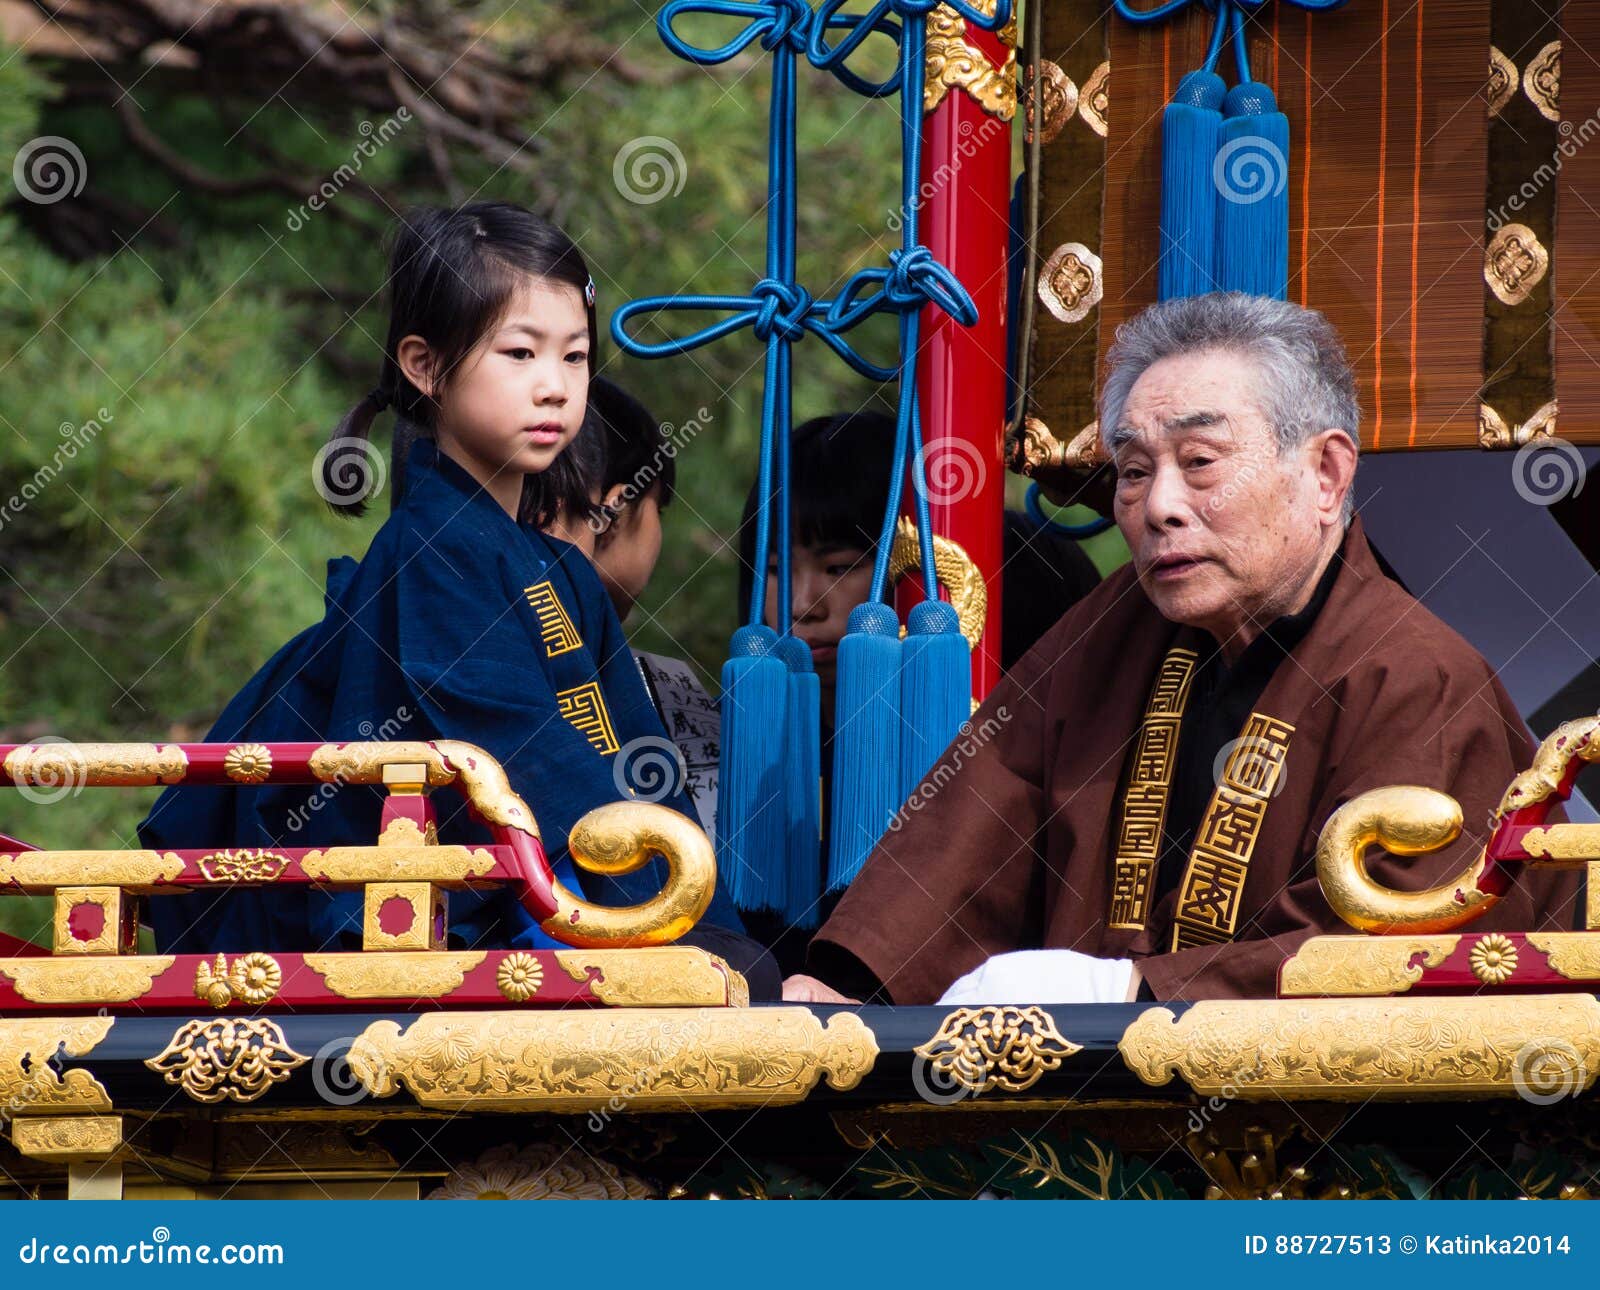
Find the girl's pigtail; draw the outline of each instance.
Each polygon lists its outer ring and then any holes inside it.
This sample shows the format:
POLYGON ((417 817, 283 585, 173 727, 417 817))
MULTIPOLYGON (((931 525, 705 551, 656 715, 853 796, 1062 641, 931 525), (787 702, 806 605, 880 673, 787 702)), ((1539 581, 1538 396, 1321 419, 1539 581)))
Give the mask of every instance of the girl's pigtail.
POLYGON ((380 385, 367 393, 340 421, 317 457, 315 475, 318 492, 336 514, 353 518, 364 515, 368 498, 382 486, 383 477, 372 456, 371 431, 374 418, 390 404, 391 397, 380 385))

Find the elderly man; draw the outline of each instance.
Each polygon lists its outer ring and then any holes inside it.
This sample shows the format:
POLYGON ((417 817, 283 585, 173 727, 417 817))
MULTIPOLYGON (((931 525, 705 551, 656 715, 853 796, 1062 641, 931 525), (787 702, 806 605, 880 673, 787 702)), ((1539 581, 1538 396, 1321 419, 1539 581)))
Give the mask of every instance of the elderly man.
MULTIPOLYGON (((1133 559, 1074 608, 1015 666, 974 717, 959 769, 937 768, 905 805, 812 945, 806 974, 785 982, 785 997, 796 1000, 990 1003, 1272 997, 1279 965, 1311 934, 1345 930, 1322 897, 1313 865, 1318 832, 1338 805, 1371 788, 1404 782, 1441 789, 1461 802, 1467 827, 1455 845, 1409 862, 1378 858, 1370 867, 1388 885, 1417 889, 1459 871, 1484 840, 1484 824, 1512 776, 1529 763, 1533 747, 1515 707, 1482 657, 1381 571, 1351 509, 1359 420, 1354 380, 1337 336, 1321 314, 1268 298, 1216 294, 1158 304, 1119 329, 1102 392, 1100 426, 1116 470, 1115 516, 1133 559)), ((1534 870, 1477 926, 1522 929, 1573 927, 1576 878, 1534 870)))

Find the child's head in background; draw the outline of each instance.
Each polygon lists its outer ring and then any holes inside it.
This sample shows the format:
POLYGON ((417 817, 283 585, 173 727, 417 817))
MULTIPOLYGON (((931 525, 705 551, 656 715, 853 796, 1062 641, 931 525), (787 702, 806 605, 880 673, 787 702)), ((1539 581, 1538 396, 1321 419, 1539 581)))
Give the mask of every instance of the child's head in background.
MULTIPOLYGON (((851 609, 868 598, 878 533, 884 519, 896 428, 892 418, 874 411, 818 417, 793 430, 790 452, 792 537, 791 552, 791 609, 793 634, 811 647, 825 712, 831 712, 837 647, 846 630, 851 609)), ((754 577, 756 489, 751 487, 740 528, 740 621, 747 619, 754 577)), ((776 577, 768 579, 763 619, 768 626, 777 627, 776 577)), ((769 569, 776 571, 775 553, 769 553, 769 569)))
MULTIPOLYGON (((560 229, 511 202, 479 202, 452 209, 425 207, 406 212, 393 234, 389 270, 390 320, 378 386, 342 420, 333 437, 366 439, 375 413, 391 405, 523 522, 543 523, 571 496, 581 495, 581 473, 564 455, 583 423, 597 335, 592 280, 579 250, 560 229)), ((358 515, 364 507, 359 500, 336 508, 358 515)), ((336 454, 328 454, 324 469, 334 466, 336 454)))
POLYGON ((620 385, 600 376, 590 385, 588 418, 570 453, 587 483, 582 503, 565 502, 547 531, 576 545, 589 555, 620 616, 625 619, 644 592, 659 557, 662 541, 661 514, 674 497, 676 447, 652 413, 620 385))

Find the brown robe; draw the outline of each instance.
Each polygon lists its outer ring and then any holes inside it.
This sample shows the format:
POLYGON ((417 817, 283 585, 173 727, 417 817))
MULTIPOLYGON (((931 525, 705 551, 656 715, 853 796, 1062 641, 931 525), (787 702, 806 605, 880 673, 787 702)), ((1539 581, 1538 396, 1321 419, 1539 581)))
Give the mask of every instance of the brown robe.
MULTIPOLYGON (((1321 827, 1336 808, 1365 790, 1398 783, 1433 787, 1456 797, 1465 815, 1461 838, 1437 854, 1402 860, 1372 852, 1369 869, 1382 883, 1410 890, 1432 885, 1463 869, 1486 840, 1487 821, 1514 774, 1528 766, 1534 749, 1518 711, 1482 656, 1380 570, 1356 518, 1335 560, 1342 562, 1323 609, 1268 682, 1254 710, 1276 720, 1269 729, 1292 726, 1239 893, 1232 940, 1172 950, 1179 888, 1157 895, 1140 930, 1108 927, 1113 867, 1123 815, 1122 792, 1158 668, 1173 645, 1214 652, 1213 638, 1162 618, 1124 566, 1062 618, 998 685, 971 720, 972 734, 954 742, 882 839, 818 936, 812 959, 823 978, 831 947, 846 949, 874 974, 896 1004, 933 1003, 953 981, 994 954, 1043 946, 1110 958, 1133 957, 1158 1000, 1275 996, 1278 967, 1309 935, 1350 931, 1322 896, 1313 861, 1321 827)), ((1578 925, 1578 873, 1531 869, 1473 929, 1566 930, 1578 925)))

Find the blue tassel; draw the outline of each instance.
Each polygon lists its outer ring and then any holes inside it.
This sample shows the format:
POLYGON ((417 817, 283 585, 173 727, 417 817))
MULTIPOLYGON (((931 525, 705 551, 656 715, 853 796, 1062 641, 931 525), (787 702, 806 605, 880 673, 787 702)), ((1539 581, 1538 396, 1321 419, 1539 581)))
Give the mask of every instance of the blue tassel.
POLYGON ((1216 257, 1216 192, 1213 171, 1222 119, 1220 110, 1227 88, 1219 75, 1212 71, 1200 70, 1185 74, 1164 113, 1162 128, 1162 165, 1158 291, 1161 300, 1207 293, 1215 289, 1213 276, 1216 257))
POLYGON ((870 600, 851 611, 847 633, 838 647, 828 890, 839 890, 852 881, 899 805, 900 679, 901 648, 898 618, 888 604, 870 600))
POLYGON ((970 648, 959 627, 959 618, 953 606, 943 601, 925 600, 915 605, 908 616, 908 633, 902 646, 901 691, 902 733, 900 767, 901 801, 909 797, 970 715, 971 685, 970 648))
POLYGON ((785 814, 787 846, 786 883, 782 908, 785 924, 810 929, 818 925, 821 889, 820 794, 820 688, 809 646, 791 635, 779 639, 776 652, 788 666, 785 726, 785 814))
POLYGON ((780 890, 786 858, 784 795, 781 736, 786 709, 787 669, 775 653, 777 634, 763 625, 738 628, 730 642, 730 656, 722 669, 721 738, 716 839, 716 861, 736 905, 743 910, 778 909, 770 893, 780 890))
POLYGON ((1279 111, 1269 86, 1248 80, 1234 87, 1226 96, 1216 162, 1218 243, 1217 276, 1219 289, 1286 299, 1288 274, 1288 178, 1289 130, 1287 118, 1279 111))

